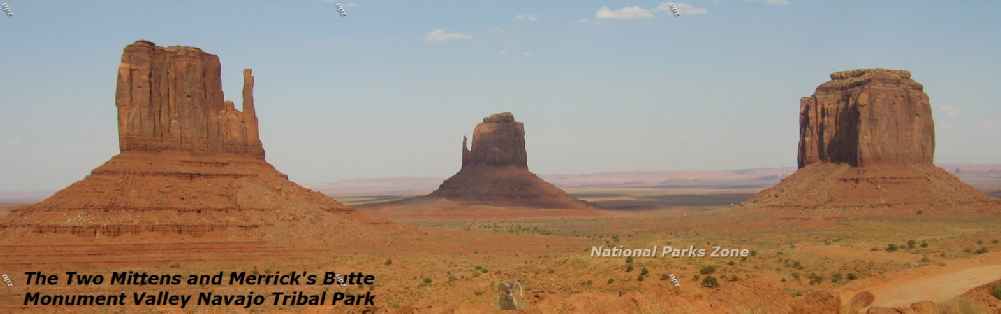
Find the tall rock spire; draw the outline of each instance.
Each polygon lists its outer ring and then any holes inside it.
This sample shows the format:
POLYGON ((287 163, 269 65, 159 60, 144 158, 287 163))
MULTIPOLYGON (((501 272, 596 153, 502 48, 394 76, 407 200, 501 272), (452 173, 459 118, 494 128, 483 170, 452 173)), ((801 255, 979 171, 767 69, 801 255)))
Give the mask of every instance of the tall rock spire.
POLYGON ((248 68, 243 71, 244 84, 242 94, 242 107, 243 113, 246 117, 245 123, 246 125, 247 134, 245 138, 247 145, 261 145, 259 130, 259 122, 256 113, 253 90, 255 82, 252 69, 248 68))

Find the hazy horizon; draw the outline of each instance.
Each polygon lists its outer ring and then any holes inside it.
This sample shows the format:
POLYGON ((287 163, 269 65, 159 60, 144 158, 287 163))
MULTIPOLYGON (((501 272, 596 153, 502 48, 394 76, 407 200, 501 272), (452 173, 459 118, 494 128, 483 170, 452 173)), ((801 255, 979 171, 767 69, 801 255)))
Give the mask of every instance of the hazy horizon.
POLYGON ((658 8, 662 1, 504 1, 422 1, 402 3, 383 1, 346 1, 349 17, 339 18, 331 1, 107 1, 97 2, 9 1, 16 16, 0 19, 4 58, 0 58, 0 109, 0 174, 0 191, 55 190, 78 180, 118 152, 114 97, 117 68, 123 47, 142 38, 162 45, 191 45, 220 56, 226 97, 239 103, 242 68, 253 67, 256 78, 255 98, 268 160, 295 181, 312 184, 350 178, 446 177, 458 171, 461 141, 485 115, 509 110, 526 125, 530 169, 539 174, 577 174, 626 171, 705 170, 796 167, 799 97, 808 96, 831 72, 864 67, 908 68, 929 94, 934 111, 937 163, 1001 163, 999 127, 1001 90, 994 88, 1001 65, 993 61, 1001 48, 997 2, 950 5, 929 1, 705 1, 686 1, 686 15, 676 18, 658 8))

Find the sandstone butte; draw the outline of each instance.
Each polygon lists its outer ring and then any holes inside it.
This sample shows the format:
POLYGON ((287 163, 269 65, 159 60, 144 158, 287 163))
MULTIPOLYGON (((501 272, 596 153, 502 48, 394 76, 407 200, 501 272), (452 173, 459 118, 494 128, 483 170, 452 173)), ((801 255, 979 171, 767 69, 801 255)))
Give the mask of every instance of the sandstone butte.
POLYGON ((471 147, 467 147, 467 139, 463 138, 461 168, 459 172, 442 183, 429 197, 475 203, 506 206, 549 208, 589 208, 587 203, 573 198, 562 190, 538 177, 528 170, 524 124, 515 120, 513 114, 506 112, 492 115, 483 119, 474 129, 471 147))
POLYGON ((314 224, 323 230, 350 229, 352 211, 333 199, 295 184, 264 160, 265 154, 260 138, 253 96, 254 77, 250 69, 244 71, 242 111, 238 111, 232 102, 224 100, 221 84, 221 70, 219 57, 191 47, 159 47, 149 41, 138 41, 125 47, 118 71, 116 99, 120 153, 92 171, 89 175, 39 203, 16 210, 0 228, 4 233, 103 238, 126 235, 162 234, 188 236, 218 235, 240 239, 265 238, 287 238, 311 229, 302 226, 314 224))
POLYGON ((773 187, 765 190, 744 204, 754 206, 801 208, 855 208, 911 206, 926 205, 939 207, 984 202, 987 197, 945 171, 933 165, 935 145, 934 125, 929 97, 925 93, 921 84, 911 79, 910 71, 871 68, 832 73, 831 80, 820 85, 812 96, 802 98, 800 104, 800 137, 798 155, 798 171, 773 187))

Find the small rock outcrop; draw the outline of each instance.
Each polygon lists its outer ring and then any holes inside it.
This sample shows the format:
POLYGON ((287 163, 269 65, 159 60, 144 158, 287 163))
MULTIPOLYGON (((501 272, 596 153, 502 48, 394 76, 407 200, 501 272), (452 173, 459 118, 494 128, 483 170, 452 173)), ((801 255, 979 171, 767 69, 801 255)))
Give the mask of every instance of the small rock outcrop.
POLYGON ((5 223, 0 223, 0 234, 12 237, 24 236, 115 237, 125 235, 164 234, 182 236, 215 236, 237 239, 288 239, 308 235, 310 229, 327 233, 334 228, 352 229, 354 224, 334 213, 350 213, 349 209, 333 199, 295 184, 264 160, 264 151, 260 139, 253 97, 254 78, 250 70, 244 70, 243 111, 237 111, 231 102, 224 101, 221 90, 219 58, 195 48, 181 47, 161 48, 147 41, 139 41, 125 48, 118 74, 117 102, 120 153, 92 171, 88 176, 38 203, 13 212, 5 223), (318 228, 304 228, 304 224, 317 224, 318 228))
POLYGON ((557 187, 540 178, 528 170, 524 125, 514 119, 513 114, 505 112, 486 117, 474 130, 471 148, 467 146, 467 138, 463 139, 461 169, 457 174, 444 181, 436 191, 429 195, 432 198, 441 198, 461 201, 512 206, 556 208, 588 208, 587 203, 573 198, 557 187))
POLYGON ((929 98, 923 91, 923 86, 912 79, 908 71, 877 69, 864 69, 833 73, 830 81, 821 84, 812 96, 801 99, 800 110, 800 135, 798 159, 799 170, 772 188, 764 190, 744 204, 754 206, 801 208, 853 208, 919 206, 935 206, 977 203, 987 200, 986 196, 947 172, 933 165, 935 142, 934 126, 929 98))
POLYGON ((819 86, 814 95, 801 99, 800 120, 799 168, 819 162, 845 163, 858 167, 882 164, 931 164, 934 155, 935 141, 931 108, 929 98, 923 91, 923 86, 912 80, 909 71, 876 69, 866 69, 833 73, 830 81, 819 86))

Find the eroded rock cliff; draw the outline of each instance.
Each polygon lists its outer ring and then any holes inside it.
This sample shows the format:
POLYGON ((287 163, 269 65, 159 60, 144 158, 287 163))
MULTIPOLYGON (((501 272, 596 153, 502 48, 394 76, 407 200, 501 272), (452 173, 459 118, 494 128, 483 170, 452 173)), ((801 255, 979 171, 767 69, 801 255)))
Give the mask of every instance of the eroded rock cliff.
POLYGON ((224 99, 221 82, 221 65, 218 57, 193 47, 159 47, 149 41, 138 41, 125 48, 118 71, 116 98, 118 114, 119 143, 121 152, 142 151, 184 151, 200 153, 229 153, 253 156, 264 160, 264 151, 259 137, 258 122, 253 100, 254 79, 250 69, 244 70, 243 111, 237 111, 233 103, 224 99))
POLYGON ((833 73, 830 81, 819 85, 814 95, 801 99, 800 112, 799 168, 819 162, 845 163, 860 167, 882 164, 931 164, 935 147, 934 127, 929 98, 924 92, 922 85, 912 80, 910 72, 898 70, 865 69, 833 73))

